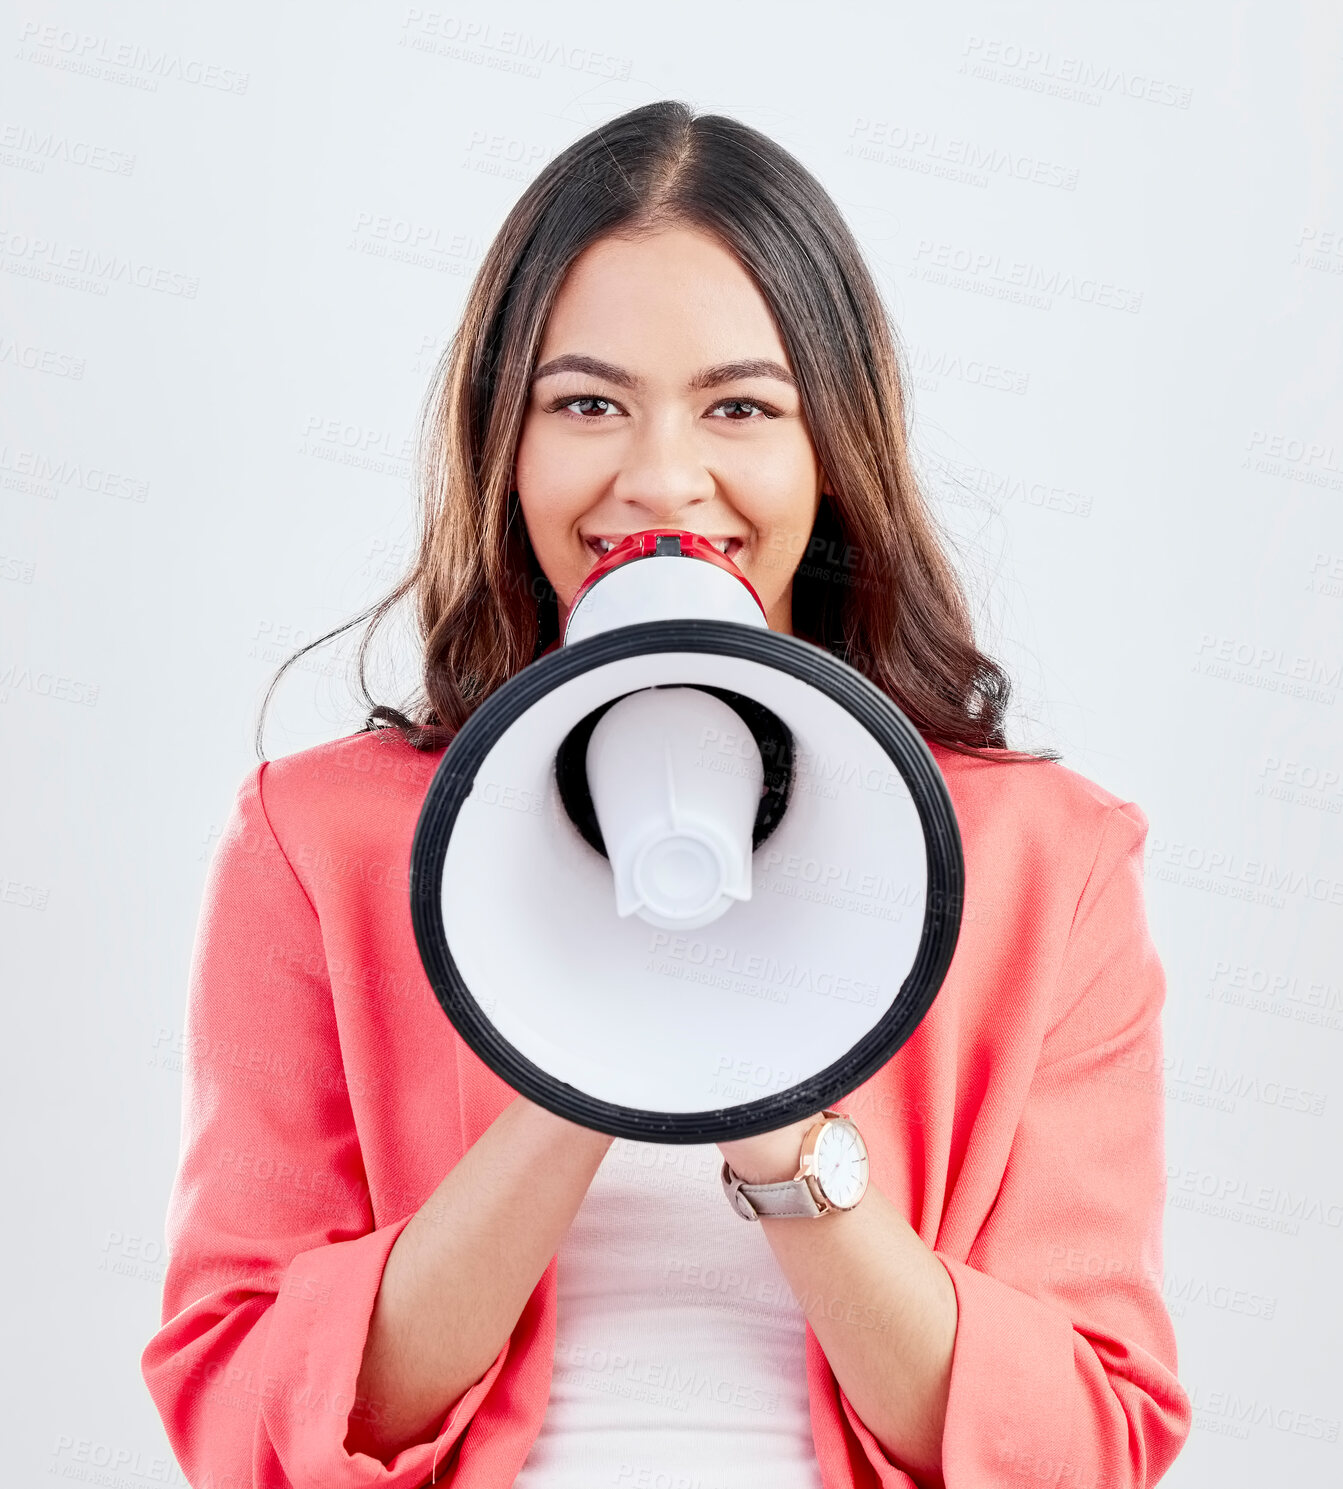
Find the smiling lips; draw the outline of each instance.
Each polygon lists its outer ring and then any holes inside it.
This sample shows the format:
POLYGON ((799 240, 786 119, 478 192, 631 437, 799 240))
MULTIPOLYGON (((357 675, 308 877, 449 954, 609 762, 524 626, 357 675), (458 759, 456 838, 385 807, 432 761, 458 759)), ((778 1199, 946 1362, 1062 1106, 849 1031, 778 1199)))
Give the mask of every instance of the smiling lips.
MULTIPOLYGON (((618 534, 613 536, 599 535, 588 535, 582 539, 591 552, 600 557, 607 553, 628 534, 618 534)), ((744 546, 744 540, 738 537, 710 537, 704 535, 713 546, 731 560, 744 546)))

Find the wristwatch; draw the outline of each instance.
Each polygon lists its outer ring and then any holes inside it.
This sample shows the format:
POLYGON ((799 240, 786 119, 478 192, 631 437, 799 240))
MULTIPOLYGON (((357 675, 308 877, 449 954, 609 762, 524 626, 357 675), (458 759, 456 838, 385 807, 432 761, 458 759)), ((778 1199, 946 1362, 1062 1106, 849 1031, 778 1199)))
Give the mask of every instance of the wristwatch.
POLYGON ((817 1218, 833 1210, 853 1210, 867 1191, 870 1164, 866 1147, 855 1123, 837 1111, 826 1109, 805 1135, 800 1150, 798 1172, 791 1180, 754 1184, 744 1182, 724 1159, 720 1177, 725 1193, 735 1212, 750 1222, 765 1218, 817 1218))

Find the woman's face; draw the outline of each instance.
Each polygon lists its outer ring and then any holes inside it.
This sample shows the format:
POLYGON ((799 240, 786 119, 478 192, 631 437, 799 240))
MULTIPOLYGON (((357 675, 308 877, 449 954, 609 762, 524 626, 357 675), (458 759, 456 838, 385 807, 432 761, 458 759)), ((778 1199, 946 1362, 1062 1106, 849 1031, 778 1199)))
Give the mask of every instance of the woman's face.
POLYGON ((791 633, 792 576, 812 530, 824 482, 779 333, 767 304, 737 259, 708 234, 678 226, 637 240, 608 237, 589 246, 570 267, 545 329, 516 458, 514 483, 532 548, 559 598, 561 625, 577 589, 607 544, 649 527, 681 527, 717 542, 758 591, 772 629, 791 633))

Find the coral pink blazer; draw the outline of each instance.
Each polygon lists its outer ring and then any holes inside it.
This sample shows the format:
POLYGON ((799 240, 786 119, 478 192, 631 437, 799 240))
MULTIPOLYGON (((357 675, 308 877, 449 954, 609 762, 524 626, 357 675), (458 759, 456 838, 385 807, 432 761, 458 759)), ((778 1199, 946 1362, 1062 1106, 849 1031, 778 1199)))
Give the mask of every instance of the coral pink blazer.
MULTIPOLYGON (((386 1258, 408 1219, 515 1095, 463 1043, 437 1004, 419 962, 408 907, 408 862, 417 816, 440 754, 418 754, 390 730, 359 734, 258 766, 243 780, 208 874, 189 982, 180 1163, 169 1203, 162 1325, 144 1350, 141 1370, 190 1482, 218 1489, 417 1489, 432 1477, 460 1489, 505 1489, 523 1464, 547 1406, 556 1324, 555 1258, 483 1377, 446 1411, 437 1436, 383 1461, 344 1449, 368 1325, 386 1258)), ((1161 1292, 1164 1173, 1160 1014, 1166 988, 1143 912, 1143 813, 1058 764, 989 762, 934 748, 963 831, 968 904, 948 979, 917 1032, 884 1068, 839 1105, 862 1126, 873 1178, 947 1268, 960 1306, 942 1454, 947 1489, 995 1489, 1016 1483, 1135 1489, 1159 1480, 1188 1436, 1192 1408, 1177 1379, 1176 1341, 1161 1292)), ((808 1325, 806 1366, 815 1446, 826 1489, 907 1489, 915 1482, 882 1449, 849 1403, 808 1325)))

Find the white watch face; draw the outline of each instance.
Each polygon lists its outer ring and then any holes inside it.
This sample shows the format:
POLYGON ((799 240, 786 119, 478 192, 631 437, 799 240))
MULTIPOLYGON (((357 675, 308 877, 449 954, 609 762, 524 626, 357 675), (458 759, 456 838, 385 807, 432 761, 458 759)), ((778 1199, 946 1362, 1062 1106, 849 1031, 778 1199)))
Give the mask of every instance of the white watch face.
POLYGON ((864 1192, 868 1177, 868 1159, 865 1146, 855 1126, 847 1122, 831 1122, 824 1127, 818 1139, 814 1154, 815 1175, 826 1197, 837 1207, 846 1208, 856 1204, 864 1192))

